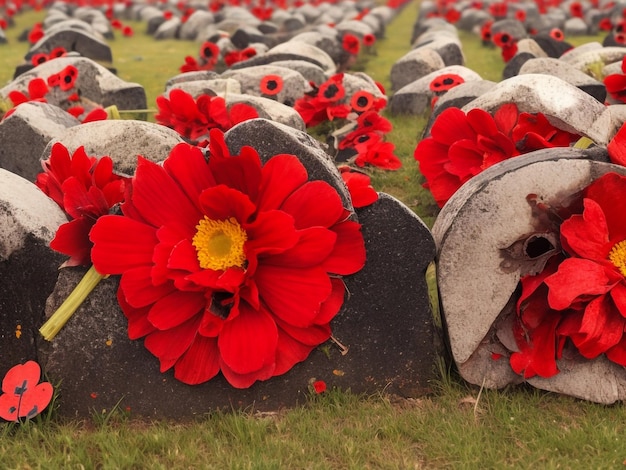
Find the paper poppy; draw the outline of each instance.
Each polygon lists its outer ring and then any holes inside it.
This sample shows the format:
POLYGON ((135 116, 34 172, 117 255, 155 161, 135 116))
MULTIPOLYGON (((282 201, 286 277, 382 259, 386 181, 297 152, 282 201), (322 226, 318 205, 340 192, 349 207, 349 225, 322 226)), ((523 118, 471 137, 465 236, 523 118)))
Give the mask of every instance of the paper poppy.
POLYGON ((343 85, 343 74, 336 74, 331 76, 328 80, 319 86, 319 90, 317 96, 321 100, 327 102, 336 102, 344 98, 345 94, 345 89, 343 85))
POLYGON ((97 158, 87 156, 83 147, 79 147, 72 155, 61 143, 55 143, 52 148, 50 158, 41 162, 44 172, 37 175, 36 184, 43 192, 56 202, 59 206, 72 220, 60 226, 50 244, 50 248, 69 256, 66 266, 91 265, 90 254, 92 244, 88 237, 89 231, 99 217, 109 213, 110 209, 124 199, 125 178, 114 173, 112 160, 108 157, 97 158))
POLYGON ((352 203, 355 208, 361 208, 372 204, 378 200, 378 194, 371 184, 371 178, 362 172, 353 170, 348 165, 343 165, 338 167, 342 178, 347 187, 351 197, 352 203))
POLYGON ((396 170, 402 167, 402 161, 394 154, 395 146, 392 142, 388 142, 380 141, 372 143, 369 139, 366 143, 357 144, 354 148, 358 152, 354 162, 358 167, 373 166, 387 170, 396 170))
POLYGON ((262 78, 260 82, 260 90, 263 94, 271 96, 276 95, 283 89, 283 80, 281 76, 271 74, 273 75, 267 75, 262 78))
POLYGON ((31 63, 35 66, 39 65, 47 61, 48 59, 48 55, 44 53, 36 53, 38 54, 34 54, 31 58, 31 63))
POLYGON ((212 130, 210 136, 210 156, 208 162, 199 148, 183 144, 177 145, 161 166, 140 157, 132 184, 132 193, 122 206, 123 214, 99 218, 90 235, 94 245, 92 256, 95 269, 102 274, 121 274, 118 298, 129 323, 129 338, 145 338, 145 347, 160 360, 162 372, 173 368, 175 377, 184 383, 195 384, 206 382, 221 372, 230 384, 238 388, 247 388, 257 381, 283 374, 305 359, 314 348, 330 337, 330 322, 342 306, 345 288, 339 276, 355 273, 365 264, 365 247, 359 224, 350 220, 335 189, 323 181, 309 181, 306 169, 294 155, 276 155, 262 165, 257 152, 249 147, 243 147, 239 156, 230 156, 221 131, 212 130))
POLYGON ((53 388, 51 384, 47 382, 39 383, 41 378, 41 370, 39 365, 33 361, 27 361, 26 363, 17 365, 11 368, 6 374, 2 382, 2 395, 0 395, 0 418, 8 421, 17 422, 22 418, 31 419, 42 412, 49 404, 52 398, 53 392, 53 388))
POLYGON ((74 65, 69 65, 59 72, 59 73, 49 76, 47 80, 49 86, 54 87, 59 86, 62 91, 67 91, 74 87, 76 81, 78 77, 78 70, 74 65))
POLYGON ((464 83, 464 79, 460 75, 451 73, 446 73, 438 76, 433 79, 429 85, 430 90, 438 94, 444 93, 457 86, 464 83))
POLYGON ((215 65, 220 57, 220 50, 218 45, 214 43, 209 41, 205 41, 201 46, 200 51, 200 57, 206 64, 211 65, 215 65))
POLYGON ((8 97, 12 102, 14 107, 24 102, 33 101, 47 102, 45 96, 50 91, 45 81, 41 78, 37 77, 30 80, 28 84, 28 95, 16 90, 11 91, 8 93, 8 97))
POLYGON ((554 28, 552 29, 551 29, 549 34, 551 38, 552 38, 558 41, 563 41, 564 39, 564 34, 562 30, 558 28, 554 28))
POLYGON ((342 39, 342 48, 350 54, 355 55, 359 54, 360 46, 360 41, 358 37, 350 33, 345 33, 342 39))
POLYGON ((492 38, 491 27, 493 23, 493 21, 487 21, 481 26, 480 33, 483 44, 488 44, 492 42, 492 38))
POLYGON ((515 11, 515 19, 523 23, 524 21, 525 23, 526 19, 527 15, 525 10, 520 10, 522 9, 515 11))
POLYGON ((35 23, 28 34, 27 38, 30 44, 34 44, 38 42, 44 35, 45 34, 41 23, 35 23))
POLYGON ((376 42, 376 37, 373 33, 368 33, 363 36, 363 45, 367 47, 372 47, 376 42))
POLYGON ((374 102, 374 96, 370 93, 364 90, 359 90, 352 95, 350 102, 352 109, 357 112, 362 113, 368 110, 373 106, 374 102))

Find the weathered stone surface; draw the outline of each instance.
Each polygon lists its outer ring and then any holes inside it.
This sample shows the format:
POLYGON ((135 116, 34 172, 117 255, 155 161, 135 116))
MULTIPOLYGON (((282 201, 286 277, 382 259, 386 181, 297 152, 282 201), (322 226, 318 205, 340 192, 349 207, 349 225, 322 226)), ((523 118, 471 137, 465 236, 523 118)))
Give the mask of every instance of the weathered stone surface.
POLYGON ((57 135, 55 139, 51 140, 42 155, 42 159, 48 158, 53 144, 60 141, 71 153, 83 145, 88 156, 110 156, 114 163, 115 170, 123 174, 132 175, 136 166, 138 154, 154 162, 159 162, 164 160, 175 145, 184 141, 178 133, 164 126, 144 121, 132 120, 107 120, 87 123, 68 129, 57 135))
POLYGON ((171 39, 178 38, 178 34, 181 27, 182 23, 181 19, 175 16, 161 23, 158 27, 154 33, 153 37, 158 40, 171 39))
POLYGON ((507 62, 503 70, 502 79, 505 80, 518 75, 521 68, 527 61, 536 58, 536 56, 529 52, 519 52, 507 62))
POLYGON ((589 94, 601 103, 604 103, 607 95, 605 86, 602 82, 560 60, 552 58, 535 58, 527 61, 523 64, 519 72, 520 75, 524 74, 533 73, 552 75, 564 80, 574 86, 589 94))
POLYGON ((419 47, 421 48, 413 49, 396 61, 393 65, 390 72, 390 79, 392 90, 398 90, 412 82, 418 80, 424 76, 441 69, 445 67, 444 61, 441 57, 434 49, 427 47, 419 47))
MULTIPOLYGON (((216 409, 234 409, 254 407, 255 411, 274 410, 304 402, 312 380, 324 380, 329 387, 340 387, 358 393, 390 392, 408 397, 418 396, 430 390, 429 382, 435 375, 435 362, 440 347, 429 304, 428 292, 424 276, 426 267, 434 256, 435 247, 428 229, 406 206, 382 193, 378 202, 358 211, 366 247, 368 260, 364 269, 355 275, 344 278, 350 294, 332 325, 334 336, 348 348, 344 354, 331 343, 315 350, 304 362, 297 364, 286 374, 255 384, 248 389, 233 389, 220 375, 203 385, 189 386, 175 380, 171 371, 161 374, 157 360, 144 347, 141 341, 130 341, 126 335, 127 322, 116 303, 117 281, 115 277, 102 281, 52 343, 40 343, 41 361, 50 380, 63 380, 59 412, 64 416, 89 416, 94 410, 110 410, 121 400, 120 406, 131 410, 132 415, 185 420, 216 409), (408 282, 412 289, 404 289, 408 282)), ((347 194, 336 168, 322 156, 317 168, 310 136, 276 124, 247 121, 229 131, 225 137, 232 153, 237 153, 242 145, 255 144, 264 158, 286 151, 302 157, 311 179, 321 175, 347 194)), ((59 305, 83 274, 81 269, 66 269, 61 272, 57 286, 47 305, 48 314, 59 305)))
POLYGON ((464 112, 474 108, 480 108, 488 112, 492 113, 504 103, 516 103, 521 112, 537 113, 542 112, 552 124, 561 129, 587 136, 597 142, 602 136, 590 133, 594 122, 603 113, 605 106, 590 95, 559 78, 550 75, 534 74, 526 74, 510 78, 499 83, 489 92, 482 95, 464 107, 464 112))
POLYGON ((32 182, 42 170, 40 160, 40 156, 50 141, 72 127, 81 124, 78 120, 58 107, 47 103, 37 102, 29 102, 20 104, 11 115, 0 122, 0 167, 12 172, 32 182))
POLYGON ((200 34, 210 25, 214 24, 215 18, 213 13, 205 10, 195 10, 180 27, 179 34, 179 38, 183 40, 201 40, 200 34))
POLYGON ((622 47, 595 47, 591 42, 588 48, 580 47, 575 48, 562 55, 560 59, 580 70, 586 72, 590 66, 597 66, 597 64, 606 64, 621 61, 626 53, 626 48, 622 47))
POLYGON ((406 114, 419 115, 430 109, 431 103, 434 93, 430 88, 431 82, 439 76, 447 74, 455 74, 461 77, 466 82, 476 80, 481 80, 480 76, 472 70, 462 66, 449 66, 431 73, 403 87, 399 90, 391 97, 388 110, 393 114, 406 114))
POLYGON ((90 101, 105 107, 116 105, 119 110, 136 109, 146 109, 147 105, 145 91, 141 85, 124 81, 99 64, 85 57, 70 56, 47 61, 22 74, 6 86, 0 89, 0 96, 6 99, 10 91, 17 90, 26 94, 30 80, 38 76, 46 80, 50 76, 58 73, 69 65, 75 66, 78 70, 78 75, 72 91, 63 92, 56 86, 47 96, 48 102, 63 107, 68 107, 67 95, 76 92, 90 101))
POLYGON ((568 37, 573 36, 578 36, 585 35, 589 34, 589 27, 585 21, 581 18, 576 17, 572 17, 567 19, 564 24, 563 30, 564 34, 568 37))
POLYGON ((304 131, 306 126, 300 114, 291 107, 283 104, 271 99, 243 94, 228 93, 224 97, 228 106, 237 103, 244 103, 254 107, 257 111, 260 118, 267 119, 287 126, 297 130, 304 131))
POLYGON ((293 106, 296 100, 301 98, 306 93, 312 89, 307 80, 297 71, 277 66, 272 64, 247 67, 234 70, 227 70, 222 73, 222 77, 236 80, 240 85, 241 93, 264 97, 272 99, 289 106, 293 106), (276 95, 268 96, 262 91, 260 86, 262 79, 269 75, 276 75, 281 77, 283 82, 282 89, 276 95))
POLYGON ((573 48, 571 44, 565 41, 560 41, 553 38, 548 34, 538 34, 532 37, 537 45, 543 50, 548 57, 556 58, 560 58, 566 52, 573 48))
POLYGON ((460 42, 456 36, 439 37, 439 38, 423 42, 418 42, 424 36, 420 36, 415 47, 427 47, 438 53, 446 66, 458 65, 460 66, 464 65, 465 61, 464 55, 462 51, 462 47, 460 42))
POLYGON ((307 81, 312 82, 318 85, 324 82, 328 78, 322 68, 310 62, 302 60, 287 60, 283 61, 278 61, 272 62, 272 65, 288 68, 299 72, 307 81))
POLYGON ((496 20, 491 27, 491 33, 493 37, 500 33, 508 34, 513 41, 518 41, 522 39, 527 37, 527 32, 525 27, 523 23, 518 20, 514 19, 507 19, 496 20))
POLYGON ((202 80, 194 80, 177 82, 166 88, 166 94, 173 89, 182 89, 196 98, 202 94, 206 94, 211 96, 220 95, 225 95, 229 93, 241 94, 241 83, 234 79, 220 78, 214 78, 216 79, 202 80))
MULTIPOLYGON (((462 186, 443 208, 433 227, 433 235, 437 244, 440 299, 447 326, 450 347, 461 374, 468 382, 492 388, 523 381, 508 368, 507 348, 514 348, 507 319, 515 300, 521 269, 514 266, 504 267, 501 250, 535 230, 530 206, 526 200, 527 194, 536 194, 549 205, 556 205, 558 201, 581 190, 596 178, 609 171, 626 174, 624 167, 590 159, 606 159, 606 151, 599 149, 585 151, 568 148, 554 148, 539 151, 509 160, 489 168, 462 186), (498 360, 492 359, 491 352, 507 355, 498 360)), ((623 368, 600 359, 582 362, 578 359, 564 359, 557 361, 561 373, 550 379, 532 378, 527 381, 536 387, 602 403, 611 403, 626 396, 626 373, 623 368)))
POLYGON ((214 71, 193 71, 179 74, 172 77, 166 82, 165 87, 166 90, 170 88, 175 84, 186 82, 198 81, 203 80, 211 80, 219 78, 220 74, 214 71))
POLYGON ((67 222, 65 215, 57 205, 32 183, 11 172, 0 169, 0 276, 2 280, 0 291, 0 376, 4 376, 10 367, 28 360, 38 360, 38 350, 35 342, 39 327, 43 322, 46 298, 52 291, 58 275, 58 268, 64 260, 64 256, 54 252, 48 246, 60 224, 67 222))
MULTIPOLYGON (((28 63, 33 55, 39 53, 48 53, 56 47, 63 46, 68 52, 73 51, 77 52, 82 56, 93 60, 111 63, 113 60, 110 47, 104 42, 93 35, 79 29, 61 28, 47 34, 34 44, 25 56, 25 59, 28 63)), ((57 27, 63 25, 61 22, 57 27)))

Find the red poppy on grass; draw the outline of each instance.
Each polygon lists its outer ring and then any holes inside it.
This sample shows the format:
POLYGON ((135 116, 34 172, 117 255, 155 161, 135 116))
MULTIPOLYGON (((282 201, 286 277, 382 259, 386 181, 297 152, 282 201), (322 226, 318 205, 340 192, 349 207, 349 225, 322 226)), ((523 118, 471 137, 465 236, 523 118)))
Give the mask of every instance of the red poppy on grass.
POLYGON ((339 276, 355 273, 365 264, 365 250, 359 224, 350 220, 337 192, 324 181, 309 181, 306 170, 294 155, 277 155, 262 165, 257 152, 249 147, 243 147, 239 156, 230 155, 220 131, 212 129, 210 137, 210 156, 208 163, 199 148, 183 144, 177 146, 161 166, 140 158, 132 184, 132 193, 122 206, 123 216, 107 216, 99 219, 91 232, 93 266, 102 274, 122 274, 118 298, 129 323, 129 338, 145 338, 145 347, 160 360, 162 372, 172 368, 177 379, 189 384, 198 384, 209 380, 221 371, 232 386, 243 388, 286 372, 330 336, 330 322, 341 308, 345 289, 339 276))
POLYGON ((42 161, 44 172, 37 175, 36 184, 42 191, 57 203, 72 220, 60 226, 50 245, 52 249, 70 256, 65 266, 90 265, 91 243, 88 236, 89 231, 99 217, 108 213, 111 208, 123 200, 126 179, 114 173, 112 160, 108 157, 97 158, 87 156, 84 147, 80 147, 72 154, 60 143, 54 143, 49 159, 42 161))
POLYGON ((2 382, 2 395, 0 395, 0 417, 6 421, 17 422, 22 418, 30 419, 41 413, 49 404, 52 398, 53 392, 53 388, 51 384, 47 382, 39 383, 41 378, 41 368, 35 361, 27 361, 26 363, 13 366, 6 374, 2 382))
POLYGON ((125 26, 122 28, 122 32, 123 36, 127 37, 131 37, 134 35, 134 31, 131 26, 125 26))
POLYGON ((358 37, 350 33, 345 33, 342 39, 342 48, 350 54, 355 55, 359 54, 360 46, 360 41, 358 37))
POLYGON ((283 80, 281 76, 277 75, 270 74, 263 77, 260 82, 260 90, 263 94, 272 96, 276 95, 282 91, 283 87, 283 80))

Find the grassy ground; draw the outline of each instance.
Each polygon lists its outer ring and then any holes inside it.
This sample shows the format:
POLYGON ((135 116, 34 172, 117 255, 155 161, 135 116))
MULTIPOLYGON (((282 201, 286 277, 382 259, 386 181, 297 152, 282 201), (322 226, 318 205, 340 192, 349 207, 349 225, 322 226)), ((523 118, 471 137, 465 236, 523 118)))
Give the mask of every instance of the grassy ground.
MULTIPOLYGON (((622 405, 602 406, 523 387, 490 392, 466 385, 452 372, 444 371, 433 395, 409 400, 384 395, 365 397, 339 391, 312 397, 307 405, 281 413, 260 415, 251 412, 213 413, 191 423, 147 422, 130 419, 122 411, 93 416, 92 420, 63 422, 51 411, 25 426, 0 425, 0 467, 11 469, 58 468, 112 469, 125 468, 242 468, 385 468, 617 468, 626 463, 626 448, 622 442, 626 427, 626 410, 622 405)), ((185 55, 196 53, 197 44, 173 41, 157 42, 143 34, 142 26, 134 23, 135 37, 112 40, 114 65, 123 79, 144 84, 151 106, 169 76, 176 75, 185 55)), ((411 155, 426 118, 392 118, 395 128, 389 139, 395 143, 405 168, 396 172, 372 171, 375 188, 400 198, 430 225, 437 213, 431 197, 421 187, 421 178, 411 155)), ((416 6, 409 6, 388 29, 387 38, 377 44, 377 55, 369 57, 364 70, 388 87, 391 64, 408 51, 411 27, 416 15, 416 6)), ((21 29, 43 18, 42 13, 20 15, 17 27, 7 32, 11 43, 0 46, 0 86, 8 81, 29 47, 14 40, 21 29)), ((468 66, 494 82, 500 79, 502 63, 497 50, 484 49, 473 35, 461 34, 468 66)), ((577 38, 578 44, 587 38, 577 38)))

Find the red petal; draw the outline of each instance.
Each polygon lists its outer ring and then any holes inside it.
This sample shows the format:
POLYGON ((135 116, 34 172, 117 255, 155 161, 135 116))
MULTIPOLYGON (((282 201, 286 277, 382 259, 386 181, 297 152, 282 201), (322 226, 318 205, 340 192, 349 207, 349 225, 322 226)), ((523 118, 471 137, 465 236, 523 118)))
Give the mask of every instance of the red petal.
MULTIPOLYGON (((200 205, 203 212, 209 219, 216 220, 226 220, 233 217, 241 224, 246 222, 255 211, 255 206, 247 195, 236 189, 223 185, 219 185, 203 191, 199 198, 200 205)), ((200 216, 195 222, 194 227, 201 218, 200 216)))
POLYGON ((146 348, 160 360, 161 368, 161 372, 168 370, 173 366, 191 345, 197 334, 201 316, 199 315, 180 325, 168 330, 158 330, 148 335, 144 342, 146 348))
POLYGON ((269 365, 273 365, 275 361, 276 346, 278 339, 277 327, 271 316, 263 309, 255 311, 242 304, 237 317, 225 322, 218 339, 218 344, 222 360, 227 365, 229 369, 238 374, 247 374, 256 372, 269 365))
POLYGON ((272 313, 289 324, 299 327, 308 327, 313 323, 319 312, 321 303, 327 299, 332 291, 332 286, 328 276, 321 268, 316 267, 304 269, 292 269, 283 267, 260 265, 257 270, 255 278, 260 294, 272 313))
POLYGON ((253 223, 245 226, 249 239, 246 245, 246 252, 258 256, 264 256, 281 253, 295 246, 300 238, 294 227, 294 221, 293 217, 284 212, 276 210, 261 212, 253 223))
POLYGON ((587 358, 592 359, 607 351, 609 349, 619 343, 623 335, 626 321, 616 310, 612 304, 608 296, 600 296, 588 303, 585 309, 577 336, 573 336, 574 343, 582 355, 587 358))
POLYGON ((275 365, 274 363, 268 365, 256 371, 246 374, 239 374, 235 372, 222 360, 220 364, 222 373, 226 379, 233 387, 241 389, 250 387, 257 381, 267 380, 274 375, 275 365))
POLYGON ((13 366, 6 374, 2 382, 2 392, 9 394, 17 394, 21 393, 18 389, 24 388, 28 389, 33 387, 40 381, 41 375, 41 369, 38 363, 34 361, 27 361, 26 363, 13 366))
POLYGON ((365 243, 361 231, 361 225, 352 221, 346 221, 332 227, 331 230, 337 234, 337 239, 333 251, 329 257, 324 261, 323 266, 326 271, 334 274, 345 275, 353 274, 360 270, 365 264, 366 258, 365 243))
POLYGON ((152 268, 149 266, 143 266, 125 271, 120 280, 120 287, 123 291, 126 300, 130 306, 135 308, 147 306, 168 295, 173 291, 174 287, 169 283, 158 285, 152 284, 151 275, 152 268))
POLYGON ((550 307, 556 310, 562 310, 571 306, 576 301, 591 296, 606 294, 615 284, 609 277, 605 267, 593 261, 576 258, 568 258, 561 263, 556 273, 546 278, 545 283, 549 286, 548 300, 550 307))
POLYGON ((211 187, 215 185, 215 181, 210 171, 206 160, 200 148, 183 143, 180 143, 173 148, 169 156, 165 161, 163 165, 173 180, 177 182, 181 189, 186 192, 191 201, 197 201, 200 194, 204 189, 211 187))
POLYGON ((157 300, 151 308, 148 314, 148 319, 158 330, 168 330, 180 325, 193 317, 202 313, 206 307, 206 300, 203 293, 195 293, 175 291, 157 300))
POLYGON ((292 155, 276 155, 267 161, 262 169, 261 180, 257 205, 260 211, 280 208, 285 199, 298 188, 307 182, 308 176, 307 171, 300 161, 292 155))
POLYGON ((291 369, 295 364, 303 361, 308 357, 310 353, 317 345, 312 346, 304 344, 296 340, 291 336, 279 328, 279 336, 276 355, 276 366, 274 371, 274 375, 282 375, 291 369))
POLYGON ((50 243, 50 247, 54 250, 70 256, 69 260, 65 262, 65 266, 76 266, 81 265, 88 266, 92 263, 90 257, 92 245, 89 239, 89 233, 92 227, 93 221, 82 217, 61 225, 57 230, 55 237, 50 243))
POLYGON ((593 182, 585 191, 585 197, 592 199, 597 202, 602 209, 605 217, 608 228, 609 239, 614 243, 616 243, 626 239, 626 219, 623 215, 626 211, 626 197, 616 197, 616 195, 626 195, 626 177, 613 173, 608 173, 593 182))
POLYGON ((53 392, 53 388, 51 384, 47 382, 44 382, 33 387, 23 394, 19 407, 18 416, 30 419, 42 412, 49 404, 52 398, 53 392))
POLYGON ((626 125, 622 125, 622 126, 613 138, 608 144, 607 148, 611 162, 622 165, 622 166, 626 166, 626 125))
POLYGON ((102 216, 96 223, 90 233, 90 238, 94 245, 92 249, 92 261, 97 271, 102 274, 121 274, 130 269, 152 264, 152 256, 154 248, 158 241, 156 237, 156 230, 150 226, 122 216, 102 216))
POLYGON ((319 265, 330 255, 334 248, 337 237, 333 231, 320 227, 312 227, 307 229, 298 231, 299 239, 296 236, 297 244, 283 252, 273 256, 264 257, 263 263, 272 265, 296 268, 304 268, 319 265))
POLYGON ((296 229, 301 229, 314 226, 331 227, 340 219, 343 214, 343 206, 337 191, 324 181, 316 180, 307 183, 301 186, 287 198, 281 209, 294 216, 296 229))
POLYGON ((605 260, 612 246, 609 242, 607 223, 602 208, 593 200, 586 198, 583 200, 584 208, 583 215, 575 215, 564 221, 561 226, 561 235, 566 241, 569 248, 580 257, 593 260, 605 260))
POLYGON ((174 376, 177 380, 190 385, 194 385, 206 382, 214 377, 220 370, 219 352, 216 339, 199 336, 196 336, 191 345, 176 363, 174 376))

